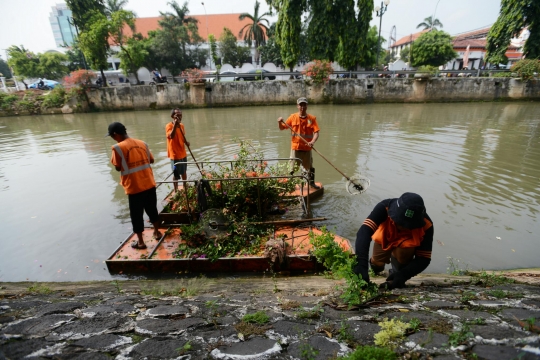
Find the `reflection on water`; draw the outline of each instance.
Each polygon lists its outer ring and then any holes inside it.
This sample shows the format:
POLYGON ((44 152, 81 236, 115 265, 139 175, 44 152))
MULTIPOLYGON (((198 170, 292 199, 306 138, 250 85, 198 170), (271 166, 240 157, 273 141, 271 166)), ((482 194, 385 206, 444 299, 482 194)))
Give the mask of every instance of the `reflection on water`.
MULTIPOLYGON (((539 266, 538 245, 540 198, 540 109, 532 103, 442 104, 336 106, 310 106, 309 112, 317 116, 322 130, 316 148, 346 175, 362 174, 371 178, 371 188, 361 196, 348 196, 343 177, 321 158, 314 153, 317 180, 325 183, 325 196, 314 204, 314 215, 330 218, 324 224, 352 241, 359 226, 377 202, 388 197, 396 197, 406 191, 418 192, 424 197, 428 212, 434 221, 435 239, 431 272, 446 272, 447 256, 460 259, 472 268, 494 269, 539 266)), ((0 205, 0 281, 39 280, 85 280, 110 278, 103 262, 131 231, 127 198, 118 182, 120 176, 109 163, 111 139, 104 137, 109 122, 118 121, 125 123, 130 135, 148 143, 156 159, 154 170, 157 180, 169 175, 164 128, 169 119, 169 111, 140 112, 1 118, 0 123, 0 205)), ((186 134, 197 160, 231 159, 238 149, 236 138, 253 140, 259 144, 268 158, 289 156, 289 135, 277 129, 276 119, 295 111, 293 106, 218 109, 183 110, 186 134)), ((162 185, 157 194, 162 198, 169 189, 162 185)), ((188 170, 194 175, 196 167, 188 170)))

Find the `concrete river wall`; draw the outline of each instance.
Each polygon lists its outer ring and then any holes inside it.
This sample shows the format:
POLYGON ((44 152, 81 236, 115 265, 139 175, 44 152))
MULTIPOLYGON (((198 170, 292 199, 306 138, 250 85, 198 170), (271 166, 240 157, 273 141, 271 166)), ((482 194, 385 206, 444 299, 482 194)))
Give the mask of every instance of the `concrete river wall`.
POLYGON ((210 107, 284 104, 294 103, 299 96, 306 96, 312 104, 338 104, 439 102, 487 101, 540 100, 540 81, 536 80, 525 81, 509 78, 482 78, 382 79, 375 79, 346 79, 332 80, 325 84, 314 84, 310 81, 303 80, 281 81, 228 82, 197 84, 169 84, 152 86, 148 85, 127 87, 114 87, 93 89, 88 93, 90 102, 99 111, 161 109, 175 107, 210 107))

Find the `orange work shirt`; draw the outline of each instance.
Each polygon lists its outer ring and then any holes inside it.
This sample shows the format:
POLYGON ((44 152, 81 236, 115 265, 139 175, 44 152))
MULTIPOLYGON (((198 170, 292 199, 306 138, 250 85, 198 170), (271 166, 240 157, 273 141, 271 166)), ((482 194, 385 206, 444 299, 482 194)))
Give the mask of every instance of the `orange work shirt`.
POLYGON ((169 134, 172 130, 174 126, 174 122, 169 122, 165 128, 166 132, 167 144, 167 155, 169 159, 176 160, 182 159, 187 157, 184 138, 185 134, 184 124, 179 123, 180 129, 177 125, 173 139, 169 138, 169 134), (181 129, 184 134, 184 137, 180 130, 181 129))
POLYGON ((146 143, 140 140, 128 138, 112 146, 112 152, 111 163, 116 167, 120 167, 121 171, 121 184, 124 188, 127 195, 136 194, 152 188, 156 186, 152 169, 150 165, 154 159, 146 143))
POLYGON ((425 232, 433 225, 427 218, 424 218, 425 224, 424 228, 408 229, 403 229, 402 231, 398 231, 394 221, 389 217, 382 223, 379 226, 372 236, 372 240, 380 244, 383 250, 387 251, 394 248, 413 248, 418 247, 423 240, 425 232))
MULTIPOLYGON (((300 118, 299 114, 295 113, 290 115, 286 122, 293 130, 308 142, 312 141, 315 133, 320 131, 316 119, 316 117, 309 114, 307 114, 306 118, 300 118)), ((310 147, 296 135, 292 133, 292 137, 291 150, 311 151, 311 147, 310 147)), ((281 123, 279 127, 282 127, 281 123)))

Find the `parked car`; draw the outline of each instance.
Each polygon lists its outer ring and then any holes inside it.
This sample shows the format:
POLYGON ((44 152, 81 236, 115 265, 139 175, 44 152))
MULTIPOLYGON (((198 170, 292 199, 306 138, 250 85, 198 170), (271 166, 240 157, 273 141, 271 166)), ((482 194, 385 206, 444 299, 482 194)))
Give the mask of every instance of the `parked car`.
POLYGON ((271 72, 267 70, 263 69, 253 69, 247 72, 248 75, 241 75, 236 77, 235 80, 238 81, 242 81, 247 80, 245 81, 264 80, 273 80, 277 79, 275 75, 271 75, 271 72))
POLYGON ((60 84, 61 83, 51 80, 43 79, 43 84, 44 84, 41 88, 39 85, 39 80, 29 85, 28 86, 29 89, 37 89, 48 90, 52 89, 56 86, 60 84))

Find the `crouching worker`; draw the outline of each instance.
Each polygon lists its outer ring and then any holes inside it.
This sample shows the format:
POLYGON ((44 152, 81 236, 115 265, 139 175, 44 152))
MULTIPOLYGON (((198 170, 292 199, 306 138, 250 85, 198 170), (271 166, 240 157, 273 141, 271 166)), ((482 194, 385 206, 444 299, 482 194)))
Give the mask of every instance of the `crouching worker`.
POLYGON ((380 287, 390 289, 405 287, 405 282, 425 270, 430 265, 434 232, 433 224, 426 211, 422 197, 414 193, 404 193, 400 198, 386 199, 377 204, 360 228, 357 234, 355 247, 357 259, 357 263, 354 272, 362 276, 365 281, 369 283, 368 264, 376 275, 384 270, 385 264, 391 264, 390 275, 380 287), (374 242, 372 256, 368 261, 371 240, 374 242))
POLYGON ((121 172, 121 184, 124 188, 125 192, 128 196, 129 204, 130 216, 133 228, 133 232, 137 234, 138 241, 132 243, 131 246, 136 249, 147 249, 142 236, 144 225, 143 213, 146 212, 154 226, 154 237, 159 240, 162 235, 158 229, 159 223, 159 217, 157 209, 157 205, 156 185, 150 163, 154 163, 154 159, 146 143, 128 136, 124 125, 118 122, 114 122, 109 125, 107 135, 114 139, 118 143, 112 147, 112 153, 111 162, 115 167, 116 170, 121 172))

